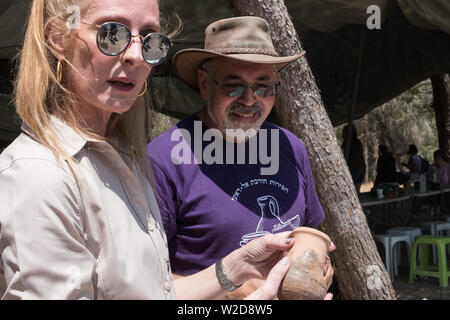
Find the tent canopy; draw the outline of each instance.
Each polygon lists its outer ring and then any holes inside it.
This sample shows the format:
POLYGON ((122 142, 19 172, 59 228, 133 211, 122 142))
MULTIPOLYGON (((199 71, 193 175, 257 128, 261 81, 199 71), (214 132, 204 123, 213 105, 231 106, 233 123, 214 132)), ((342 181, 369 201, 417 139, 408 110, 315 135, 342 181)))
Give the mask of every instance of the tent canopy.
POLYGON ((411 24, 418 28, 425 29, 439 30, 450 34, 450 24, 449 20, 450 8, 447 0, 399 0, 395 1, 389 0, 300 0, 296 1, 287 1, 288 8, 294 13, 292 17, 298 33, 303 34, 310 31, 316 31, 327 33, 336 31, 349 24, 366 24, 368 17, 373 11, 366 12, 369 7, 374 5, 380 8, 381 17, 382 23, 391 15, 394 7, 398 6, 411 24))
MULTIPOLYGON (((361 70, 358 87, 358 92, 352 118, 359 118, 378 106, 390 100, 416 84, 436 74, 450 72, 450 1, 444 0, 285 0, 294 25, 307 52, 306 56, 320 90, 325 107, 334 126, 347 122, 349 110, 353 97, 358 60, 361 55, 361 70), (370 30, 365 26, 371 14, 366 12, 370 5, 376 5, 380 8, 381 18, 381 29, 370 30), (360 56, 361 32, 365 33, 362 52, 360 56)), ((176 41, 176 50, 192 47, 203 47, 204 30, 209 23, 218 19, 233 16, 227 2, 208 1, 196 2, 165 1, 163 9, 167 12, 172 12, 176 6, 184 25, 184 30, 176 41)), ((152 80, 154 87, 163 88, 161 92, 171 93, 181 89, 184 95, 180 97, 160 96, 156 98, 162 102, 158 106, 161 110, 177 117, 181 114, 189 114, 201 108, 204 102, 196 94, 171 77, 156 77, 152 80)), ((170 66, 162 66, 161 76, 170 74, 170 66)))
MULTIPOLYGON (((328 114, 334 126, 347 121, 349 108, 354 91, 358 59, 361 59, 361 71, 356 102, 353 112, 353 118, 360 117, 393 98, 409 88, 435 74, 450 73, 450 0, 284 0, 300 37, 309 63, 319 88, 328 114), (366 23, 371 13, 367 13, 367 8, 371 5, 377 5, 381 11, 381 29, 368 30, 366 23), (365 33, 360 53, 361 32, 365 33)), ((184 29, 175 40, 175 51, 188 47, 203 47, 204 31, 208 24, 219 19, 234 16, 227 1, 208 0, 198 1, 166 0, 161 2, 162 10, 166 14, 170 25, 174 20, 170 13, 177 12, 184 24, 184 29)), ((203 102, 197 93, 176 79, 169 63, 154 69, 150 83, 154 105, 162 112, 181 118, 202 108, 203 102)), ((17 53, 22 41, 29 0, 2 0, 0 4, 0 59, 9 59, 17 53)), ((0 105, 1 111, 6 112, 6 106, 0 105)))
POLYGON ((25 21, 27 16, 29 1, 23 0, 1 0, 0 5, 0 59, 9 59, 17 53, 23 39, 25 28, 25 21))

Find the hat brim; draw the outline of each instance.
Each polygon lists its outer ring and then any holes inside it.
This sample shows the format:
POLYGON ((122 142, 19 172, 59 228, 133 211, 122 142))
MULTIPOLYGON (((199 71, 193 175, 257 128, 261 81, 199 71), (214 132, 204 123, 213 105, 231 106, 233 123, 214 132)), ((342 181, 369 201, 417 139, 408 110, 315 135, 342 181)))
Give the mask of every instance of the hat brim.
POLYGON ((173 66, 178 77, 192 88, 198 90, 197 77, 197 71, 203 62, 208 59, 221 57, 229 59, 252 63, 265 64, 273 64, 277 65, 277 69, 280 70, 293 61, 303 56, 306 52, 304 50, 298 54, 291 56, 279 57, 257 54, 223 54, 212 51, 201 49, 185 49, 176 53, 173 58, 173 66))

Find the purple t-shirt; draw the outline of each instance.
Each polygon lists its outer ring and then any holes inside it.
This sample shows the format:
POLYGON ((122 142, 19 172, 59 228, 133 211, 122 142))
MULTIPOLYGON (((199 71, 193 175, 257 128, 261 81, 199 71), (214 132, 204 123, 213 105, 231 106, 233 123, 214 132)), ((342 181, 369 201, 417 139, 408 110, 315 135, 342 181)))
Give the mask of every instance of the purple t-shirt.
POLYGON ((158 195, 157 197, 168 241, 172 271, 176 274, 187 275, 203 270, 232 251, 254 239, 265 234, 292 230, 299 226, 317 227, 324 218, 324 212, 318 200, 307 153, 303 143, 291 132, 267 122, 263 124, 258 134, 240 146, 245 146, 244 158, 239 158, 239 152, 236 144, 225 141, 217 136, 213 138, 205 132, 210 131, 195 115, 177 124, 153 140, 146 148, 152 167, 158 195), (253 148, 258 145, 258 152, 253 148), (251 156, 257 154, 256 159, 251 156))

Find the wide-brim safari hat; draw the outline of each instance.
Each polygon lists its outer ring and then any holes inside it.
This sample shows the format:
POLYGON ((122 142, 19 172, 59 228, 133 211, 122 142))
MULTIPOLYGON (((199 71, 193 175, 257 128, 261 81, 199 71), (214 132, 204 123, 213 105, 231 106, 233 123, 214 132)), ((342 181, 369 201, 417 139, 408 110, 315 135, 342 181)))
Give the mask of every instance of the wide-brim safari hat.
POLYGON ((204 49, 185 49, 176 53, 173 58, 173 66, 178 77, 194 89, 198 89, 197 80, 197 71, 204 61, 213 58, 223 57, 230 59, 253 63, 266 64, 273 64, 277 66, 277 70, 281 69, 291 62, 303 56, 305 53, 305 50, 295 55, 280 57, 274 48, 270 34, 270 30, 267 21, 261 18, 252 16, 245 16, 219 20, 209 25, 205 31, 205 40, 204 49))

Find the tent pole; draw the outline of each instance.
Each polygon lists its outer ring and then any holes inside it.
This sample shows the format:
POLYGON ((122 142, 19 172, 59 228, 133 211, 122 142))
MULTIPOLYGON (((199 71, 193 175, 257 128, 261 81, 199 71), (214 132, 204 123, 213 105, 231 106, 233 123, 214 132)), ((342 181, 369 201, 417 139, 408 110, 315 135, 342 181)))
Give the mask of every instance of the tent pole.
POLYGON ((365 25, 362 25, 361 28, 360 42, 359 53, 357 64, 355 79, 352 101, 349 107, 348 114, 348 130, 346 138, 347 144, 345 150, 345 158, 348 162, 351 148, 351 139, 353 132, 352 127, 354 107, 355 106, 359 88, 362 60, 364 51, 365 37, 365 25))

